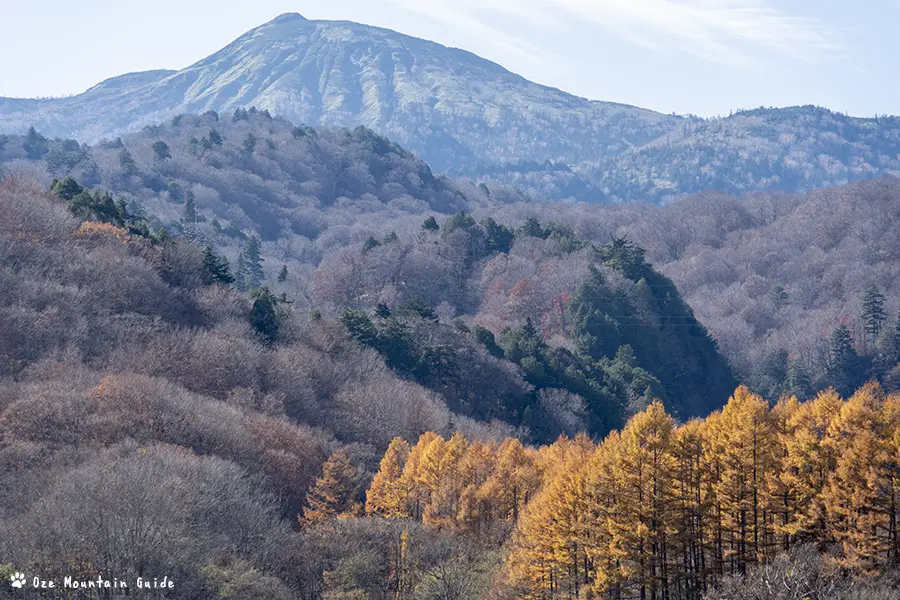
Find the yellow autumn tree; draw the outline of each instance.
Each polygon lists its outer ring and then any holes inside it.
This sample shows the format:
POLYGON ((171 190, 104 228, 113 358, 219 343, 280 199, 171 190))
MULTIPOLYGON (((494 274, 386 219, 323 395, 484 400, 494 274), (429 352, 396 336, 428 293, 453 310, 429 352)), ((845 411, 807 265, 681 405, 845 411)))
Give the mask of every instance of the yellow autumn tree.
POLYGON ((715 485, 718 534, 716 542, 720 548, 720 559, 725 561, 730 572, 745 574, 746 566, 766 556, 774 544, 771 515, 775 504, 770 494, 769 480, 777 475, 779 454, 777 433, 768 403, 742 385, 735 392, 721 412, 710 421, 709 436, 709 450, 714 458, 716 473, 715 485))
POLYGON ((704 460, 706 450, 705 421, 693 420, 675 430, 672 445, 672 453, 674 457, 673 488, 672 496, 674 505, 676 533, 673 537, 671 555, 680 567, 673 576, 670 585, 676 597, 696 598, 706 590, 709 551, 709 532, 712 526, 715 495, 713 489, 711 474, 705 467, 704 460))
POLYGON ((489 476, 476 493, 490 514, 491 518, 516 522, 522 509, 541 485, 541 475, 536 464, 536 457, 525 448, 518 439, 512 438, 506 440, 497 448, 493 468, 489 476))
POLYGON ((376 515, 388 518, 406 518, 410 517, 409 502, 409 492, 402 478, 403 470, 410 452, 409 444, 399 437, 392 440, 380 463, 379 470, 374 476, 366 495, 366 514, 371 515, 376 515))
POLYGON ((633 416, 622 432, 615 463, 616 497, 609 523, 611 536, 610 546, 620 570, 624 585, 642 598, 656 599, 669 596, 669 573, 668 550, 670 537, 675 534, 674 487, 673 483, 675 467, 672 451, 674 423, 660 402, 655 401, 643 412, 633 416))
POLYGON ((588 510, 584 476, 584 465, 589 454, 587 447, 581 443, 575 447, 569 447, 564 461, 550 478, 547 484, 527 506, 520 518, 515 536, 514 547, 509 560, 511 578, 524 589, 522 597, 540 599, 563 598, 578 598, 581 590, 591 583, 592 573, 584 536, 590 525, 587 521, 588 510))
POLYGON ((617 517, 617 511, 619 494, 617 473, 621 439, 619 433, 614 431, 598 446, 585 467, 584 481, 586 501, 583 537, 587 556, 592 570, 591 588, 593 592, 610 597, 621 597, 623 579, 619 556, 612 551, 613 533, 612 523, 617 517))
POLYGON ((424 467, 423 460, 425 454, 433 442, 444 443, 443 438, 433 432, 425 432, 410 450, 400 478, 402 488, 407 491, 408 497, 409 517, 415 520, 421 520, 424 511, 428 501, 429 491, 423 480, 423 471, 424 467))
POLYGON ((459 526, 478 535, 482 533, 484 529, 490 525, 492 514, 490 498, 486 498, 480 495, 479 491, 491 476, 495 465, 495 453, 496 445, 482 442, 477 440, 470 443, 458 467, 460 483, 460 492, 455 519, 459 526))
POLYGON ((841 546, 845 566, 864 572, 876 569, 885 562, 896 541, 889 539, 896 527, 892 522, 895 517, 895 509, 891 505, 892 471, 891 463, 896 460, 885 427, 880 418, 883 414, 883 391, 877 383, 870 383, 859 390, 842 407, 840 413, 829 428, 830 443, 837 451, 836 466, 823 493, 827 523, 827 535, 841 546))
POLYGON ((428 498, 423 515, 423 522, 430 525, 443 526, 454 525, 460 505, 460 498, 465 487, 465 481, 461 470, 463 459, 467 452, 468 442, 461 433, 457 432, 446 443, 439 439, 430 444, 422 458, 420 482, 427 488, 428 498))
POLYGON ((886 397, 882 406, 881 419, 885 426, 884 434, 887 440, 888 460, 886 466, 887 485, 885 491, 889 511, 891 515, 887 536, 889 541, 887 560, 889 564, 900 564, 900 392, 896 392, 886 397))
POLYGON ((358 471, 344 452, 337 451, 330 455, 323 465, 323 471, 307 494, 306 499, 307 505, 304 509, 300 519, 301 524, 306 525, 329 520, 344 516, 359 516, 362 507, 356 501, 358 471))
POLYGON ((782 516, 778 527, 788 546, 825 539, 826 529, 826 511, 823 496, 823 491, 835 467, 837 448, 827 437, 831 424, 840 413, 843 402, 833 389, 819 393, 813 400, 784 407, 784 425, 780 434, 784 457, 779 478, 782 496, 781 502, 782 516))
MULTIPOLYGON (((586 598, 642 599, 701 598, 716 575, 744 573, 748 566, 808 541, 840 549, 841 563, 854 572, 870 572, 900 559, 900 394, 886 396, 878 384, 868 384, 846 402, 831 389, 806 402, 784 397, 773 407, 743 386, 738 388, 722 410, 677 427, 658 401, 631 419, 621 431, 611 433, 598 447, 583 434, 534 449, 513 438, 499 443, 469 442, 459 433, 447 440, 433 433, 424 433, 412 448, 398 438, 389 446, 367 495, 367 513, 392 518, 414 518, 429 526, 465 530, 487 545, 499 544, 513 530, 505 577, 513 585, 515 597, 548 600, 586 598)), ((353 479, 341 456, 331 457, 309 495, 308 520, 332 518, 346 512, 342 482, 353 479)))

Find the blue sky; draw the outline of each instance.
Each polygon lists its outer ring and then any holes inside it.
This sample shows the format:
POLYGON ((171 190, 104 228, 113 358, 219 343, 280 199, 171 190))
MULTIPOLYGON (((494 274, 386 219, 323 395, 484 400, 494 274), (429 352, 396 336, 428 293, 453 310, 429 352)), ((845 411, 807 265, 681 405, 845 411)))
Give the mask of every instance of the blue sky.
POLYGON ((243 32, 284 12, 298 12, 311 19, 345 19, 376 25, 472 51, 534 81, 593 99, 622 102, 668 112, 720 115, 739 108, 815 104, 859 116, 900 113, 900 45, 895 34, 900 18, 900 0, 648 0, 258 0, 233 4, 203 0, 136 2, 117 0, 0 0, 0 19, 5 25, 0 41, 0 96, 27 97, 75 94, 108 77, 139 70, 184 67, 216 51, 243 32))

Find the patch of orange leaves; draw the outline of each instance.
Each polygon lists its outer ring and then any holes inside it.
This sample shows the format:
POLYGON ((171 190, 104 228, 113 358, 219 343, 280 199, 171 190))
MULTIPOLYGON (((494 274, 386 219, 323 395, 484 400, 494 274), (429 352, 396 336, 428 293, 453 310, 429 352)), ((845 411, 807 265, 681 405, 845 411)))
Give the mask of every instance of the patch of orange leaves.
POLYGON ((77 237, 93 239, 116 239, 124 243, 128 243, 131 237, 125 229, 106 223, 86 221, 79 226, 75 233, 77 237))

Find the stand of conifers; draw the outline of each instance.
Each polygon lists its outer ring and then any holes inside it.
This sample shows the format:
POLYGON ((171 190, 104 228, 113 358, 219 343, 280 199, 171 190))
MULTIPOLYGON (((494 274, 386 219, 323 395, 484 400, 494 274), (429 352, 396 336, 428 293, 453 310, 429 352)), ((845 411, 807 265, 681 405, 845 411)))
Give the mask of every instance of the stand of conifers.
POLYGON ((513 528, 505 575, 523 598, 619 598, 666 599, 698 598, 719 575, 743 574, 748 567, 802 544, 816 544, 845 570, 868 575, 900 560, 898 525, 900 494, 900 394, 888 395, 875 383, 866 385, 846 401, 830 390, 805 403, 789 397, 772 406, 744 387, 738 388, 725 407, 705 419, 679 424, 656 402, 598 444, 582 436, 538 448, 525 447, 513 438, 499 443, 468 441, 458 433, 448 440, 427 432, 412 447, 400 438, 392 442, 367 493, 366 512, 372 516, 421 520, 427 525, 464 530, 483 538, 503 527, 513 528))

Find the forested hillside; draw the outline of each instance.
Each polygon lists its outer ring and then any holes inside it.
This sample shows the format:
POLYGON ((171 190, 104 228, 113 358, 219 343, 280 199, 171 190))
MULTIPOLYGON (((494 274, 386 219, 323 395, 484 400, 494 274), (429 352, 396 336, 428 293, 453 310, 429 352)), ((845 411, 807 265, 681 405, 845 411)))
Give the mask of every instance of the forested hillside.
POLYGON ((1 569, 90 578, 165 572, 180 583, 172 598, 564 598, 568 597, 727 598, 776 574, 803 573, 789 592, 810 595, 813 584, 836 598, 887 600, 898 582, 886 569, 898 556, 896 484, 898 326, 894 210, 900 194, 893 178, 805 195, 697 196, 666 207, 534 203, 506 189, 435 177, 425 163, 368 130, 315 130, 242 109, 228 115, 189 115, 95 147, 32 133, 3 139, 0 193, 0 553, 1 569), (778 406, 744 388, 676 285, 689 291, 740 372, 778 406), (736 323, 756 328, 734 337, 736 323))
POLYGON ((490 211, 496 218, 515 223, 531 216, 568 224, 585 239, 602 240, 624 235, 647 250, 647 259, 674 282, 701 322, 706 325, 744 381, 773 401, 786 390, 806 398, 813 391, 834 385, 846 393, 873 376, 895 390, 900 384, 897 364, 900 359, 900 270, 900 229, 896 225, 900 202, 900 180, 889 177, 865 183, 831 188, 803 195, 777 194, 729 195, 705 192, 661 208, 638 204, 600 209, 587 205, 515 205, 490 211))
MULTIPOLYGON (((548 347, 530 320, 498 337, 443 318, 418 296, 399 304, 369 303, 363 292, 337 319, 297 309, 262 287, 244 294, 226 284, 234 277, 220 257, 189 240, 172 240, 112 197, 80 189, 72 180, 58 181, 51 193, 13 176, 0 189, 0 341, 0 549, 4 576, 16 569, 50 578, 128 578, 162 572, 177 582, 172 598, 537 598, 575 598, 579 594, 724 599, 753 590, 765 597, 767 577, 782 577, 791 593, 860 600, 888 600, 898 584, 895 573, 881 571, 896 558, 898 398, 872 383, 844 401, 833 391, 806 402, 786 398, 775 407, 740 387, 725 407, 703 420, 677 423, 659 401, 626 406, 634 416, 605 438, 580 435, 533 447, 524 436, 585 429, 571 418, 574 394, 536 380, 565 364, 564 384, 586 367, 610 386, 618 376, 638 378, 622 346, 612 361, 591 354, 616 328, 605 302, 638 301, 641 282, 650 287, 639 314, 653 322, 653 302, 678 302, 660 276, 650 271, 637 247, 622 241, 584 249, 558 225, 552 232, 532 222, 510 237, 500 224, 476 224, 462 214, 425 224, 418 244, 447 249, 453 241, 518 244, 538 268, 552 257, 587 262, 587 277, 564 314, 578 346, 572 350, 548 347), (535 428, 515 427, 462 412, 494 409, 499 372, 531 399, 535 428), (472 406, 454 405, 454 377, 447 377, 447 345, 468 385, 472 406)), ((682 339, 672 330, 656 366, 678 353, 696 355, 709 341, 682 339)), ((384 241, 351 251, 365 263, 402 242, 384 241)), ((640 337, 623 327, 619 333, 641 353, 640 337)), ((652 387, 646 399, 668 393, 652 387)))
MULTIPOLYGON (((290 529, 323 462, 334 451, 346 452, 360 467, 360 483, 394 435, 414 438, 426 431, 459 432, 482 439, 515 434, 515 428, 499 423, 479 423, 450 411, 440 396, 391 372, 375 352, 350 341, 339 322, 297 314, 265 290, 243 295, 222 283, 231 277, 220 261, 192 243, 149 233, 144 220, 98 194, 78 193, 73 203, 16 178, 4 180, 0 197, 0 417, 0 556, 28 572, 60 577, 76 569, 81 577, 132 577, 149 572, 166 573, 179 581, 177 599, 265 593, 269 598, 295 598, 302 586, 297 557, 304 555, 303 543, 290 529), (88 218, 71 215, 86 210, 88 218)), ((71 186, 56 187, 58 194, 71 193, 71 186)))
POLYGON ((497 337, 505 327, 522 327, 528 318, 554 346, 576 343, 566 323, 566 305, 588 275, 578 250, 588 244, 606 246, 612 238, 625 238, 646 250, 646 260, 672 279, 744 381, 772 400, 786 390, 805 396, 833 384, 846 391, 874 376, 891 388, 898 386, 895 332, 900 306, 900 241, 894 224, 900 204, 900 188, 894 177, 799 195, 771 193, 736 196, 706 192, 660 208, 643 203, 614 206, 528 202, 511 190, 433 176, 427 166, 393 144, 365 130, 315 130, 291 125, 255 110, 222 115, 183 116, 122 139, 92 147, 39 135, 7 138, 0 150, 0 171, 28 173, 42 181, 72 176, 81 183, 113 190, 154 227, 213 246, 236 266, 248 249, 262 259, 251 284, 265 280, 304 308, 325 310, 336 316, 345 308, 372 308, 379 302, 395 306, 419 296, 433 309, 444 303, 443 320, 459 317, 470 327, 480 325, 497 337), (479 228, 470 248, 454 248, 440 224, 459 209, 525 234, 479 228), (856 359, 845 377, 832 359, 844 342, 828 339, 845 324, 856 359), (883 316, 867 326, 863 297, 872 292, 883 316), (438 234, 424 237, 423 219, 433 215, 438 234))
POLYGON ((315 130, 294 126, 256 110, 220 115, 184 116, 124 138, 93 147, 34 134, 8 138, 0 150, 0 170, 28 173, 49 185, 52 177, 72 176, 84 185, 110 188, 136 212, 146 214, 152 227, 212 245, 236 267, 247 251, 261 259, 246 288, 264 281, 303 308, 323 310, 337 317, 344 308, 374 308, 379 302, 395 307, 419 296, 447 322, 459 316, 467 327, 482 326, 498 338, 505 327, 522 328, 528 318, 552 345, 573 348, 576 340, 566 318, 568 302, 587 279, 584 245, 605 246, 614 238, 629 240, 646 251, 646 260, 673 281, 743 380, 774 401, 785 390, 805 396, 833 384, 845 392, 874 376, 892 389, 898 386, 896 324, 900 308, 900 241, 894 224, 900 205, 900 187, 893 177, 799 195, 764 193, 736 196, 707 192, 658 208, 642 202, 618 206, 531 202, 501 186, 479 185, 432 175, 427 165, 368 130, 315 130), (446 218, 462 209, 482 222, 472 239, 440 229, 446 218), (875 302, 875 321, 867 324, 863 299, 868 293, 875 302), (848 366, 839 367, 834 357, 852 349, 848 366), (435 230, 422 229, 427 216, 435 217, 435 230), (843 341, 840 325, 846 326, 850 342, 843 341), (482 224, 493 217, 490 233, 482 224))
MULTIPOLYGON (((506 286, 503 263, 520 251, 532 266, 570 265, 579 290, 560 316, 575 342, 549 344, 521 307, 513 305, 492 314, 511 321, 496 339, 488 329, 447 316, 447 302, 435 307, 416 290, 390 292, 399 279, 376 279, 344 299, 319 276, 314 299, 323 308, 310 310, 252 280, 259 265, 246 250, 234 271, 210 243, 185 235, 175 239, 125 200, 85 188, 71 178, 55 181, 51 191, 16 174, 4 178, 0 195, 0 429, 0 551, 17 568, 51 577, 132 577, 152 570, 179 580, 177 599, 265 593, 267 597, 320 597, 322 569, 315 561, 298 570, 298 556, 327 560, 344 543, 380 544, 399 534, 425 553, 415 568, 446 568, 463 542, 454 531, 437 536, 412 524, 356 523, 357 531, 337 537, 317 529, 300 536, 290 530, 333 513, 329 495, 317 502, 316 489, 332 478, 351 474, 351 495, 364 490, 381 454, 395 436, 415 439, 429 431, 487 441, 507 438, 551 440, 562 432, 603 434, 659 396, 683 416, 704 413, 723 402, 733 382, 727 366, 670 283, 647 266, 640 249, 622 240, 592 249, 563 229, 526 228, 516 233, 490 220, 478 225, 462 211, 440 222, 427 218, 417 240, 386 239, 344 250, 370 271, 395 253, 432 256, 466 281, 493 261, 486 285, 506 286)), ((489 568, 492 554, 471 556, 489 568)))
POLYGON ((134 132, 186 112, 229 112, 254 106, 291 121, 317 127, 366 127, 410 149, 440 173, 514 186, 535 198, 566 199, 593 202, 648 201, 662 203, 702 189, 739 193, 767 190, 797 192, 867 179, 900 171, 900 121, 897 117, 855 118, 814 106, 748 109, 723 118, 666 115, 632 106, 585 99, 529 81, 471 53, 383 29, 350 22, 308 20, 297 14, 285 14, 244 34, 223 49, 179 71, 160 70, 116 76, 72 97, 49 99, 0 98, 0 134, 24 134, 30 126, 46 134, 90 142, 134 132))

